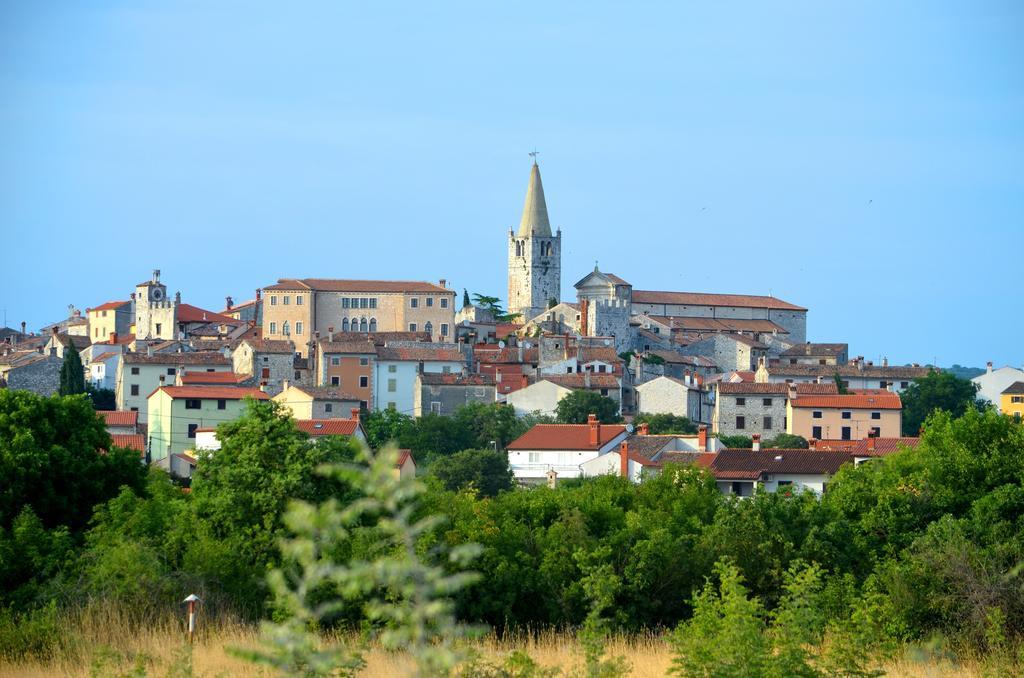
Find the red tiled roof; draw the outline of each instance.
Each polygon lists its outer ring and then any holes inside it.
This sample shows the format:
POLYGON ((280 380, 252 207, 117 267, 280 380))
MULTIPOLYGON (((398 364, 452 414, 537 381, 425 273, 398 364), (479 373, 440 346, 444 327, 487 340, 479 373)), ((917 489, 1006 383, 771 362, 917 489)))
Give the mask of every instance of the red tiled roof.
POLYGON ((454 291, 432 283, 417 281, 392 281, 325 279, 307 278, 305 279, 279 279, 277 284, 265 287, 265 291, 309 290, 333 292, 388 293, 426 293, 455 295, 454 291))
POLYGON ((514 334, 520 330, 523 326, 523 324, 517 323, 496 323, 495 335, 499 338, 514 334))
POLYGON ((87 309, 87 313, 90 312, 112 310, 116 310, 131 303, 130 301, 110 301, 96 307, 87 309))
POLYGON ((346 401, 359 402, 361 399, 334 387, 315 387, 293 384, 290 388, 305 394, 315 400, 346 401))
POLYGON ((178 322, 193 323, 199 322, 236 325, 239 321, 233 318, 188 304, 182 303, 177 305, 176 316, 178 322))
POLYGON ((116 341, 111 341, 109 337, 106 339, 108 340, 93 342, 97 344, 120 345, 132 343, 135 339, 135 334, 125 334, 121 335, 118 335, 116 341))
POLYGON ((590 424, 538 424, 508 445, 507 450, 597 450, 625 432, 625 425, 604 424, 600 425, 598 446, 590 444, 590 424))
POLYGON ((354 434, 358 428, 359 424, 359 419, 309 419, 307 420, 296 420, 296 425, 299 430, 313 437, 340 435, 350 436, 354 434))
POLYGON ((396 468, 401 468, 404 464, 407 459, 412 459, 415 466, 415 460, 410 449, 399 449, 398 454, 395 465, 396 468))
POLYGON ((710 467, 716 478, 725 479, 757 479, 766 474, 789 474, 830 475, 836 473, 843 464, 852 462, 849 453, 842 451, 826 451, 794 449, 763 449, 758 451, 729 449, 718 452, 710 467))
POLYGON ((519 361, 519 347, 507 347, 502 349, 494 348, 495 349, 474 346, 474 355, 475 359, 483 363, 494 364, 516 364, 525 363, 536 364, 539 360, 539 348, 533 347, 528 349, 524 348, 522 352, 523 360, 519 361))
POLYGON ((377 348, 377 356, 380 361, 408 361, 463 362, 465 358, 461 351, 455 348, 448 348, 425 345, 421 347, 394 347, 386 346, 377 348))
POLYGON ((191 372, 185 371, 180 374, 180 380, 183 386, 190 385, 233 385, 251 378, 249 375, 235 373, 226 371, 218 372, 194 371, 191 372))
POLYGON ((317 343, 322 354, 333 354, 338 353, 368 355, 375 354, 376 350, 375 344, 371 341, 363 339, 333 341, 323 340, 317 343))
POLYGON ((649 316, 652 320, 678 331, 704 332, 736 332, 743 331, 750 332, 788 334, 788 330, 773 322, 765 319, 738 319, 683 316, 649 316))
POLYGON ((858 367, 856 364, 834 365, 824 365, 788 364, 783 363, 775 365, 770 365, 767 370, 771 375, 816 377, 833 378, 837 372, 842 377, 864 377, 876 379, 901 379, 908 380, 926 376, 934 368, 926 367, 870 365, 862 365, 858 367))
POLYGON ((172 398, 209 399, 239 400, 249 397, 259 400, 268 400, 269 396, 257 388, 224 386, 165 386, 157 389, 154 393, 161 390, 165 392, 172 398))
POLYGON ((123 358, 126 364, 184 365, 196 365, 219 366, 231 365, 231 360, 218 351, 198 351, 196 352, 181 352, 155 353, 151 356, 146 353, 136 352, 126 353, 123 358))
POLYGON ((614 374, 604 373, 573 373, 571 374, 539 375, 537 381, 548 381, 566 388, 575 389, 599 389, 603 388, 616 389, 620 387, 619 379, 614 374), (587 385, 588 381, 589 376, 589 386, 587 385))
POLYGON ((138 411, 130 411, 117 410, 113 411, 97 411, 97 414, 103 417, 106 426, 123 427, 136 426, 138 422, 138 411))
POLYGON ((261 353, 291 354, 295 352, 295 346, 291 340, 277 340, 257 338, 244 338, 240 343, 244 342, 250 345, 254 352, 261 353))
MULTIPOLYGON (((785 383, 728 382, 719 382, 718 387, 719 393, 730 394, 773 394, 788 395, 790 385, 785 383)), ((838 395, 838 388, 835 383, 810 383, 806 384, 793 384, 798 395, 838 395)))
POLYGON ((879 437, 874 439, 874 450, 870 449, 871 445, 869 439, 864 439, 857 441, 855 446, 851 450, 851 454, 858 457, 879 457, 888 455, 893 453, 904 447, 911 448, 916 448, 920 442, 920 437, 889 437, 887 438, 879 437))
POLYGON ((811 408, 864 409, 903 409, 899 395, 885 391, 874 393, 852 393, 844 395, 813 395, 799 396, 791 401, 792 407, 811 408))
POLYGON ((104 352, 94 357, 90 362, 92 363, 103 362, 108 359, 122 354, 119 352, 104 352))
POLYGON ((634 290, 632 290, 632 303, 647 304, 658 304, 704 306, 716 306, 762 308, 767 308, 775 310, 783 310, 806 311, 806 309, 770 296, 702 293, 634 290))
POLYGON ((145 436, 141 434, 111 434, 112 444, 116 447, 131 449, 141 452, 145 452, 145 436))

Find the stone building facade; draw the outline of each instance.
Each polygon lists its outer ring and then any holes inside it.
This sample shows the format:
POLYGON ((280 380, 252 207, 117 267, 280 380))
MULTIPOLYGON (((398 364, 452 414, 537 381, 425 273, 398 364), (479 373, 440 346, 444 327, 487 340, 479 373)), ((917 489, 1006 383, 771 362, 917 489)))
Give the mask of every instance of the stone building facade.
POLYGON ((10 357, 10 361, 0 365, 0 382, 5 383, 7 388, 14 390, 26 390, 42 396, 49 396, 54 394, 59 390, 60 382, 60 371, 63 361, 50 352, 40 353, 33 352, 10 357))
POLYGON ((533 319, 547 308, 551 301, 559 302, 561 293, 561 230, 552 235, 539 169, 535 161, 532 167, 523 212, 518 231, 509 230, 508 247, 508 313, 519 314, 524 322, 533 319))
POLYGON ((679 349, 680 354, 694 356, 701 356, 714 361, 719 370, 724 372, 733 371, 747 371, 754 370, 761 359, 767 356, 767 347, 757 341, 743 335, 727 334, 715 334, 706 338, 679 349))
POLYGON ((176 307, 180 299, 176 296, 173 300, 168 297, 167 288, 160 280, 160 270, 154 270, 151 280, 138 283, 134 296, 135 308, 135 334, 137 340, 170 340, 176 338, 176 307))
POLYGON ((419 373, 416 378, 413 407, 413 416, 418 417, 428 414, 448 416, 455 414, 459 408, 472 403, 491 404, 495 403, 495 378, 487 375, 471 375, 435 373, 419 373))
POLYGON ((263 339, 243 339, 232 353, 233 370, 237 374, 251 376, 256 385, 264 385, 266 393, 271 396, 280 393, 285 383, 294 379, 294 364, 295 350, 291 341, 263 339))
POLYGON ((723 382, 717 384, 714 410, 712 416, 712 431, 721 435, 745 435, 760 434, 765 441, 787 431, 787 407, 789 387, 786 383, 768 384, 748 382, 731 383, 723 382))

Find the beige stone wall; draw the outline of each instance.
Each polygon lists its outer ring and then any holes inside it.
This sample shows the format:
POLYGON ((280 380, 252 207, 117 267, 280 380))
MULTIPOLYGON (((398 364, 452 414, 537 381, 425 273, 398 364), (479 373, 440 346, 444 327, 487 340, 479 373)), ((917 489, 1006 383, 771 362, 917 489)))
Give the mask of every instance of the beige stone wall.
POLYGON ((787 433, 799 435, 809 440, 813 437, 824 439, 841 439, 843 427, 850 427, 850 439, 857 440, 865 438, 874 426, 880 428, 880 437, 897 437, 901 435, 901 410, 880 410, 794 407, 789 406, 787 433), (814 436, 814 427, 821 427, 821 436, 814 436), (871 419, 872 412, 880 412, 880 419, 871 419), (842 419, 843 411, 850 412, 850 419, 842 419), (821 411, 821 418, 813 418, 813 411, 821 411))
POLYGON ((308 343, 311 339, 314 331, 312 319, 313 305, 313 293, 307 289, 298 291, 267 291, 264 296, 263 309, 263 338, 276 340, 289 339, 294 343, 297 352, 304 357, 308 356, 309 347, 308 343), (287 322, 288 335, 284 334, 287 322))

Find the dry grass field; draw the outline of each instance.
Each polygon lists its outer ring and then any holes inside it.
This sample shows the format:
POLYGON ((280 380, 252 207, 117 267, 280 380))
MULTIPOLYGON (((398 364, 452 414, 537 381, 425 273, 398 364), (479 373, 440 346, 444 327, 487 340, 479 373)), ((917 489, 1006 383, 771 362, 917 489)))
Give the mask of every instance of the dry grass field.
MULTIPOLYGON (((237 623, 208 624, 198 635, 191 651, 191 674, 187 671, 189 657, 180 619, 133 629, 125 620, 98 613, 86 619, 68 620, 72 633, 63 634, 53 658, 13 662, 0 660, 0 677, 87 676, 270 676, 276 673, 270 669, 249 663, 230 654, 228 648, 250 648, 258 646, 258 628, 237 623)), ((499 660, 514 650, 523 650, 541 666, 559 668, 568 673, 583 668, 576 639, 569 633, 545 632, 500 639, 490 635, 473 641, 474 649, 488 659, 499 660)), ((672 659, 670 648, 660 636, 637 637, 616 637, 609 642, 608 651, 612 656, 624 655, 631 667, 633 677, 665 676, 672 659)), ((917 662, 906 659, 886 665, 887 675, 920 678, 997 675, 974 662, 955 665, 945 662, 917 662)), ((411 674, 411 663, 405 655, 371 647, 367 657, 368 665, 361 675, 373 678, 387 678, 411 674)))

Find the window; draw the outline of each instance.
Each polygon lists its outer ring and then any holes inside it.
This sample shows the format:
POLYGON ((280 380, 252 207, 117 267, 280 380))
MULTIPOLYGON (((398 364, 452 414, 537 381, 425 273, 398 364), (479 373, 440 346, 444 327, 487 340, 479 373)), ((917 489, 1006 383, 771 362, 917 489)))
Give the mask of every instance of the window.
POLYGON ((445 337, 447 337, 449 332, 449 327, 447 323, 442 323, 440 327, 440 336, 445 337))
POLYGON ((796 365, 797 363, 797 359, 793 358, 790 358, 790 364, 792 365, 796 365))
POLYGON ((409 331, 412 332, 416 332, 417 330, 417 324, 415 323, 409 323, 409 331))
POLYGON ((822 426, 813 426, 812 429, 812 438, 817 439, 822 439, 822 426))
POLYGON ((302 335, 303 331, 303 323, 300 321, 296 321, 295 328, 295 333, 298 337, 298 335, 302 335))
POLYGON ((880 436, 880 428, 878 427, 873 427, 870 429, 870 433, 873 437, 877 437, 876 438, 880 436))
POLYGON ((278 301, 276 295, 271 295, 270 298, 270 305, 272 306, 276 306, 278 301))
POLYGON ((285 305, 290 305, 290 296, 286 295, 285 294, 282 298, 282 304, 285 305))
POLYGON ((331 360, 331 365, 334 366, 339 366, 340 364, 340 357, 336 356, 332 356, 330 360, 331 360))
POLYGON ((1024 402, 1024 396, 1011 396, 1011 403, 1020 403, 1024 402))
POLYGON ((442 369, 442 373, 445 374, 450 374, 451 370, 450 366, 443 366, 442 369))
POLYGON ((345 297, 341 299, 342 308, 345 309, 350 307, 350 302, 349 298, 345 297))
POLYGON ((367 357, 360 357, 359 362, 360 366, 368 366, 369 362, 369 358, 367 357))
POLYGON ((871 415, 871 419, 876 420, 880 420, 881 416, 881 412, 872 412, 871 415))
POLYGON ((348 332, 350 329, 349 320, 348 318, 344 318, 341 325, 343 333, 344 332, 348 332))
POLYGON ((388 365, 388 372, 391 373, 396 373, 397 371, 397 366, 393 364, 392 365, 388 365))
POLYGON ((139 408, 137 407, 132 407, 131 406, 130 411, 138 412, 139 410, 139 408))
POLYGON ((772 398, 763 398, 763 406, 771 406, 772 404, 772 398))
POLYGON ((377 322, 376 318, 371 318, 369 322, 369 331, 372 332, 376 332, 377 330, 377 322))
POLYGON ((376 309, 377 307, 377 299, 375 298, 370 298, 369 301, 369 308, 372 309, 376 309))
POLYGON ((434 414, 441 414, 441 402, 437 401, 431 401, 430 406, 430 412, 434 414))
POLYGON ((529 452, 528 457, 529 463, 540 463, 541 459, 541 452, 529 452))
POLYGON ((890 383, 885 380, 880 380, 879 384, 879 388, 882 389, 886 389, 890 383))
POLYGON ((772 429, 772 416, 764 416, 763 419, 763 429, 768 430, 772 429))
POLYGON ((304 301, 303 297, 297 295, 295 301, 296 305, 303 305, 304 301))
POLYGON ((263 356, 262 358, 262 362, 266 364, 267 363, 269 363, 269 357, 267 356, 263 356))
POLYGON ((277 327, 276 322, 270 322, 269 325, 269 333, 272 334, 276 334, 277 332, 277 327))
POLYGON ((841 427, 841 436, 842 440, 851 440, 851 427, 847 426, 841 427))
POLYGON ((226 408, 226 399, 218 399, 217 405, 217 409, 220 410, 225 410, 226 408))
POLYGON ((162 327, 161 323, 156 323, 155 326, 155 331, 157 335, 161 334, 162 332, 162 327))
POLYGON ((367 332, 368 330, 368 324, 367 320, 364 316, 360 321, 360 332, 367 332))
POLYGON ((139 385, 133 383, 130 387, 130 395, 134 396, 138 396, 139 394, 139 385))
POLYGON ((290 322, 285 320, 282 324, 282 334, 285 336, 290 336, 291 333, 290 322))
POLYGON ((333 410, 333 404, 331 403, 325 403, 324 407, 324 411, 327 412, 332 412, 333 410))
POLYGON ((172 376, 176 375, 176 369, 172 367, 171 368, 167 368, 166 371, 167 375, 172 376))
POLYGON ((397 380, 393 378, 389 378, 387 381, 387 392, 396 392, 397 388, 397 380))
POLYGON ((410 307, 413 308, 417 308, 418 306, 418 302, 419 302, 418 298, 413 297, 411 298, 410 299, 410 307))
POLYGON ((340 377, 338 376, 332 376, 331 379, 331 385, 334 386, 340 386, 340 377))
POLYGON ((441 298, 439 301, 440 305, 441 306, 439 307, 444 309, 448 308, 448 299, 446 298, 441 298))
POLYGON ((777 482, 777 486, 780 487, 791 486, 793 481, 789 480, 780 480, 777 482))
POLYGON ((901 389, 906 389, 908 386, 908 382, 906 381, 902 381, 901 383, 900 381, 901 387, 901 389))
POLYGON ((432 322, 428 321, 427 321, 424 326, 424 331, 429 334, 433 334, 433 327, 432 322))
POLYGON ((132 367, 131 370, 131 375, 138 375, 139 373, 139 368, 137 367, 132 367))
POLYGON ((737 397, 736 400, 736 405, 739 406, 745 406, 745 397, 737 397))
POLYGON ((297 370, 294 373, 294 379, 296 380, 300 380, 301 378, 301 372, 297 370))
POLYGON ((370 301, 366 298, 361 298, 359 301, 359 308, 364 309, 368 308, 369 302, 370 301))
POLYGON ((195 424, 188 424, 187 435, 188 438, 196 438, 196 431, 199 425, 195 424))
POLYGON ((396 403, 393 401, 391 401, 387 403, 387 409, 391 410, 393 411, 397 409, 396 403))
POLYGON ((822 417, 822 412, 820 411, 813 411, 812 414, 812 418, 817 419, 821 419, 822 417))
POLYGON ((368 377, 366 376, 360 376, 359 379, 359 387, 364 388, 368 387, 368 377))
POLYGON ((742 430, 745 429, 745 416, 736 416, 736 424, 735 428, 738 430, 742 430))
POLYGON ((269 367, 262 368, 260 376, 264 379, 269 379, 270 375, 270 371, 269 367))
POLYGON ((852 418, 852 412, 848 411, 843 411, 841 414, 841 418, 845 420, 848 420, 852 418))
POLYGON ((434 299, 431 297, 427 297, 425 300, 426 304, 426 307, 432 307, 434 299))
POLYGON ((365 411, 368 409, 368 405, 367 401, 360 401, 360 402, 359 406, 360 410, 365 411))
POLYGON ((819 365, 826 365, 827 363, 825 359, 819 359, 819 365))
POLYGON ((606 388, 602 388, 600 391, 601 395, 604 396, 608 396, 608 389, 606 388))
POLYGON ((201 409, 201 399, 185 399, 185 409, 201 409))

